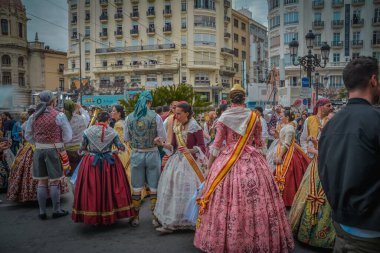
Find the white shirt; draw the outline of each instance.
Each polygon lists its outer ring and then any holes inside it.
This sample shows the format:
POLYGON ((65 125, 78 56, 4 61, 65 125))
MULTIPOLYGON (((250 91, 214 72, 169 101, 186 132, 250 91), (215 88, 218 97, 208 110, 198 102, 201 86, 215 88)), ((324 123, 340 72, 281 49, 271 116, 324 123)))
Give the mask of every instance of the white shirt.
POLYGON ((260 119, 261 124, 262 128, 262 136, 263 140, 265 140, 269 138, 268 129, 266 121, 264 118, 264 117, 261 116, 260 119))
MULTIPOLYGON (((72 137, 72 129, 70 124, 67 118, 64 113, 60 112, 56 117, 55 122, 61 128, 62 132, 62 137, 63 143, 67 143, 71 141, 72 137)), ((26 125, 25 134, 25 139, 30 143, 35 145, 35 141, 33 131, 33 126, 34 118, 32 115, 28 120, 26 125)))
MULTIPOLYGON (((163 143, 165 141, 166 141, 167 136, 166 134, 166 130, 163 123, 162 119, 157 113, 156 117, 157 131, 158 137, 162 138, 163 143)), ((130 141, 128 132, 128 128, 127 124, 128 120, 128 116, 127 116, 124 122, 124 141, 126 142, 130 141)))
POLYGON ((86 123, 86 125, 87 127, 90 121, 90 116, 88 112, 88 111, 82 108, 80 108, 80 111, 81 115, 84 119, 86 123))

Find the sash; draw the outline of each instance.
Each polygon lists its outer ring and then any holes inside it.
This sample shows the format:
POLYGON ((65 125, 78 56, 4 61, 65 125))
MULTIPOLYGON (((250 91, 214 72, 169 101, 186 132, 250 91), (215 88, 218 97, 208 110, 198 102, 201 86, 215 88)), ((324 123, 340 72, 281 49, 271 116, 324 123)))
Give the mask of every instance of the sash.
MULTIPOLYGON (((295 141, 294 138, 284 158, 284 160, 282 164, 276 165, 276 169, 275 180, 281 193, 283 192, 285 184, 285 177, 287 173, 290 163, 292 159, 295 146, 295 141)), ((280 153, 281 154, 282 145, 280 142, 277 147, 277 155, 278 157, 280 153)))
MULTIPOLYGON (((193 156, 189 153, 183 153, 184 156, 189 163, 192 168, 196 174, 201 183, 203 183, 205 179, 203 174, 199 167, 198 166, 193 156)), ((183 138, 182 136, 181 129, 180 131, 181 124, 177 124, 175 134, 178 146, 182 146, 186 147, 186 143, 183 138)))
POLYGON ((173 113, 173 115, 169 115, 169 117, 167 119, 168 123, 167 121, 167 138, 166 143, 171 144, 172 144, 173 128, 175 122, 174 115, 173 113))
POLYGON ((311 209, 310 212, 313 217, 312 218, 312 225, 315 225, 317 222, 317 215, 321 206, 325 203, 325 195, 324 191, 322 187, 321 186, 317 192, 317 181, 318 177, 317 164, 317 158, 314 158, 314 159, 311 164, 310 180, 309 184, 310 186, 309 192, 310 192, 307 197, 307 201, 309 201, 311 205, 311 209))
POLYGON ((207 207, 207 205, 211 196, 215 190, 217 186, 221 183, 229 171, 231 170, 235 163, 239 158, 243 150, 247 143, 249 138, 253 131, 257 118, 256 113, 252 111, 248 123, 247 127, 243 136, 241 136, 235 146, 234 150, 231 155, 231 156, 224 165, 209 187, 204 189, 203 193, 201 198, 197 200, 197 204, 200 206, 199 211, 198 218, 197 227, 199 227, 201 222, 201 216, 204 212, 207 207))

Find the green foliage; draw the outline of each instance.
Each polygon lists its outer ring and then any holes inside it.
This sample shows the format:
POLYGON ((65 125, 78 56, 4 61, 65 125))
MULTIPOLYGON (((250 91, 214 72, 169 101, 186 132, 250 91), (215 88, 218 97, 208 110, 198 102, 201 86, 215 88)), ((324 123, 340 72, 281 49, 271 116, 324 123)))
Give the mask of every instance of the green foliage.
POLYGON ((338 93, 336 97, 341 100, 343 99, 347 99, 348 97, 348 92, 346 88, 345 87, 341 88, 338 92, 338 93))
MULTIPOLYGON (((192 104, 196 113, 199 113, 210 110, 210 105, 213 103, 200 100, 200 96, 195 93, 191 85, 183 84, 179 85, 167 86, 158 87, 152 91, 153 101, 153 107, 168 105, 173 101, 186 101, 192 104)), ((127 101, 123 99, 119 100, 120 104, 124 107, 127 113, 132 112, 136 103, 138 99, 138 95, 134 98, 127 101)))

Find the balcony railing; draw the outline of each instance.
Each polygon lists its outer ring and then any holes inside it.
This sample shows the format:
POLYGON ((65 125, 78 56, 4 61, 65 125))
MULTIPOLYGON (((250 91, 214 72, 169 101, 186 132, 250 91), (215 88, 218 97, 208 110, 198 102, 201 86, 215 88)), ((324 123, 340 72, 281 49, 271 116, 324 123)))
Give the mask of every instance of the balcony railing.
POLYGON ((380 26, 380 17, 376 17, 372 19, 372 25, 375 26, 380 26))
POLYGON ((100 38, 104 38, 108 37, 108 32, 100 32, 99 34, 100 38))
POLYGON ((365 0, 351 0, 351 5, 354 6, 360 6, 365 4, 365 0))
POLYGON ((324 0, 314 0, 312 3, 313 10, 314 9, 320 9, 324 8, 324 0))
POLYGON ((163 15, 166 17, 168 17, 172 15, 172 10, 170 9, 164 9, 163 11, 163 15))
POLYGON ((162 50, 176 49, 176 44, 172 43, 170 44, 165 44, 145 45, 139 46, 119 47, 99 48, 96 49, 96 53, 113 53, 128 52, 143 51, 162 50))
POLYGON ((224 32, 224 38, 231 38, 231 33, 227 32, 224 32))
POLYGON ((167 26, 163 27, 163 32, 166 33, 171 33, 172 31, 172 27, 170 26, 167 26))
POLYGON ((151 18, 155 17, 155 10, 149 10, 146 12, 146 16, 149 18, 151 18))
POLYGON ((114 14, 115 21, 116 20, 122 20, 123 18, 123 14, 121 13, 118 13, 114 14))
POLYGON ((130 13, 130 18, 131 16, 132 20, 137 20, 139 17, 139 12, 137 11, 133 11, 135 12, 130 13))
POLYGON ((364 19, 353 19, 352 22, 352 27, 356 28, 363 27, 364 25, 364 19))
POLYGON ((332 28, 342 28, 344 24, 344 21, 342 20, 334 20, 332 21, 331 22, 332 28))
POLYGON ((131 3, 136 4, 140 3, 139 2, 139 0, 131 0, 131 3))
POLYGON ((117 38, 118 37, 123 36, 123 31, 115 31, 114 34, 117 38))
POLYGON ((155 33, 155 28, 149 27, 151 28, 147 28, 146 31, 148 35, 154 35, 155 33))
POLYGON ((71 4, 71 9, 77 9, 77 4, 71 4))
POLYGON ((313 29, 323 29, 324 27, 324 21, 313 21, 313 25, 312 23, 313 29))
POLYGON ((115 5, 122 5, 123 4, 123 0, 114 0, 115 5))
POLYGON ((371 40, 372 47, 376 47, 376 48, 380 47, 380 39, 374 39, 376 40, 371 40))
POLYGON ((332 8, 340 8, 344 6, 344 0, 333 0, 332 3, 332 8))
POLYGON ((225 53, 229 54, 234 55, 234 50, 229 48, 221 48, 221 53, 225 53))
POLYGON ((99 0, 100 5, 103 6, 109 5, 108 4, 108 0, 99 0))
POLYGON ((131 29, 130 32, 130 34, 135 36, 139 34, 139 30, 137 29, 131 29))
POLYGON ((351 42, 352 48, 362 48, 363 46, 363 40, 352 40, 351 42))
POLYGON ((73 19, 72 21, 71 19, 71 24, 77 24, 77 19, 73 19))
POLYGON ((231 18, 230 17, 225 15, 224 17, 224 21, 225 23, 229 23, 231 20, 231 18))
POLYGON ((224 1, 224 7, 229 8, 231 7, 231 1, 225 0, 224 1))
POLYGON ((343 41, 332 41, 331 43, 331 47, 334 48, 342 48, 343 46, 343 41))
POLYGON ((104 14, 100 15, 99 19, 100 19, 101 22, 108 21, 108 15, 104 14))

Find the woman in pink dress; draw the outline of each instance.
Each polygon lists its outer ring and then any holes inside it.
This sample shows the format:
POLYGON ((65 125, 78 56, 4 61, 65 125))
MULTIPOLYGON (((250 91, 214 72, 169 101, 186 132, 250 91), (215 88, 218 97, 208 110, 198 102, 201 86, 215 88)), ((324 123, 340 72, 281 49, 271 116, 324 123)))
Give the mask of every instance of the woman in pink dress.
POLYGON ((282 198, 264 157, 256 150, 263 145, 261 137, 261 126, 256 114, 244 107, 245 93, 240 85, 235 85, 231 91, 230 98, 233 104, 231 109, 225 111, 216 124, 216 139, 210 148, 209 171, 202 194, 198 201, 200 208, 197 227, 194 242, 194 246, 205 252, 269 252, 273 253, 280 252, 287 252, 294 247, 294 241, 286 215, 285 208, 282 198), (227 145, 221 145, 225 139, 227 145), (254 141, 256 148, 252 147, 254 141))

